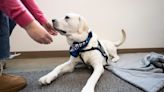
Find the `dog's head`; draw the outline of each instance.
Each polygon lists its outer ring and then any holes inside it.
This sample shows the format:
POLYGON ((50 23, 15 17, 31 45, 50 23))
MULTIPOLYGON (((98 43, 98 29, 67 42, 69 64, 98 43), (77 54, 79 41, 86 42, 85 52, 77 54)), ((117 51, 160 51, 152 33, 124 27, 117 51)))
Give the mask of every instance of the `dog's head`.
POLYGON ((74 35, 74 34, 78 34, 79 35, 83 33, 84 32, 88 32, 89 28, 85 19, 83 19, 85 18, 77 14, 73 13, 68 13, 70 14, 67 14, 63 17, 65 18, 58 19, 54 19, 52 20, 54 29, 60 33, 62 35, 66 35, 64 36, 70 37, 74 35))

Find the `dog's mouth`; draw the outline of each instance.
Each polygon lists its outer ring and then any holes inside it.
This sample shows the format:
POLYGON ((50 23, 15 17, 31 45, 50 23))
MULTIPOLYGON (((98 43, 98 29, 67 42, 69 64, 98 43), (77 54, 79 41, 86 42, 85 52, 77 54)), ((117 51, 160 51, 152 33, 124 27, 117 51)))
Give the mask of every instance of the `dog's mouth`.
POLYGON ((55 30, 62 34, 66 34, 67 32, 63 30, 59 29, 54 26, 53 26, 55 30))
POLYGON ((54 29, 60 33, 64 35, 64 34, 68 33, 66 31, 61 29, 57 28, 57 24, 56 20, 52 20, 53 26, 54 29))

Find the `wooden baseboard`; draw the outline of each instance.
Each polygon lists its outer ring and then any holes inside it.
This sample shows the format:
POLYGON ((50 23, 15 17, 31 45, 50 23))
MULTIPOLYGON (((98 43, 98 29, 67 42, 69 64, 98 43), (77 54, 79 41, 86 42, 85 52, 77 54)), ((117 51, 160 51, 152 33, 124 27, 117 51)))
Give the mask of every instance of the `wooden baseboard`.
POLYGON ((45 58, 58 57, 68 57, 69 56, 69 52, 65 50, 66 51, 35 51, 23 52, 25 51, 21 52, 10 52, 13 53, 21 53, 21 55, 16 57, 16 59, 30 58, 45 58))
MULTIPOLYGON (((31 58, 44 58, 59 57, 68 57, 69 56, 69 52, 66 50, 62 50, 64 51, 38 51, 24 52, 15 52, 17 53, 21 53, 21 55, 17 57, 16 58, 16 59, 31 58)), ((118 49, 118 52, 119 54, 124 53, 140 53, 149 52, 164 53, 164 48, 131 48, 129 49, 118 49)))
POLYGON ((118 49, 118 53, 133 53, 146 52, 150 52, 163 53, 164 52, 164 48, 131 48, 129 49, 118 49))

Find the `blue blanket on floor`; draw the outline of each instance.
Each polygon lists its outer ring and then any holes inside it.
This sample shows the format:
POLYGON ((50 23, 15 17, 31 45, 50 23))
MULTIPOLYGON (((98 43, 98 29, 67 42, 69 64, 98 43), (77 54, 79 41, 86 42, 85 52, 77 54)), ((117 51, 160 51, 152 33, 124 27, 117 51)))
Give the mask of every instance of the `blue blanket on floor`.
POLYGON ((147 55, 144 58, 139 61, 124 61, 115 63, 111 63, 111 66, 107 67, 109 69, 114 73, 121 78, 138 87, 142 89, 147 92, 156 92, 160 90, 160 89, 164 87, 164 72, 163 74, 164 66, 164 55, 156 53, 151 53, 147 55))

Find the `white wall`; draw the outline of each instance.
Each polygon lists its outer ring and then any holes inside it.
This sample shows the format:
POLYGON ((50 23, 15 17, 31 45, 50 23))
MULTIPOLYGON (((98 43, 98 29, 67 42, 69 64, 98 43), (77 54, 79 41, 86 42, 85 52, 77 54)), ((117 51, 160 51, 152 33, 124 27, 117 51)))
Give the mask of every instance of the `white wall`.
MULTIPOLYGON (((107 39, 114 41, 119 40, 121 37, 121 32, 120 34, 122 28, 126 30, 127 36, 126 42, 121 46, 119 48, 158 48, 164 47, 164 0, 36 0, 39 5, 41 9, 45 14, 45 15, 50 22, 52 18, 56 18, 63 17, 66 13, 70 12, 74 12, 78 13, 82 15, 87 19, 91 29, 96 32, 99 36, 100 38, 107 39)), ((66 39, 60 35, 52 38, 54 38, 54 42, 52 44, 48 45, 41 45, 35 42, 28 36, 24 30, 17 26, 14 30, 14 31, 11 37, 11 51, 37 51, 58 50, 66 50, 69 48, 66 42, 66 39)))

